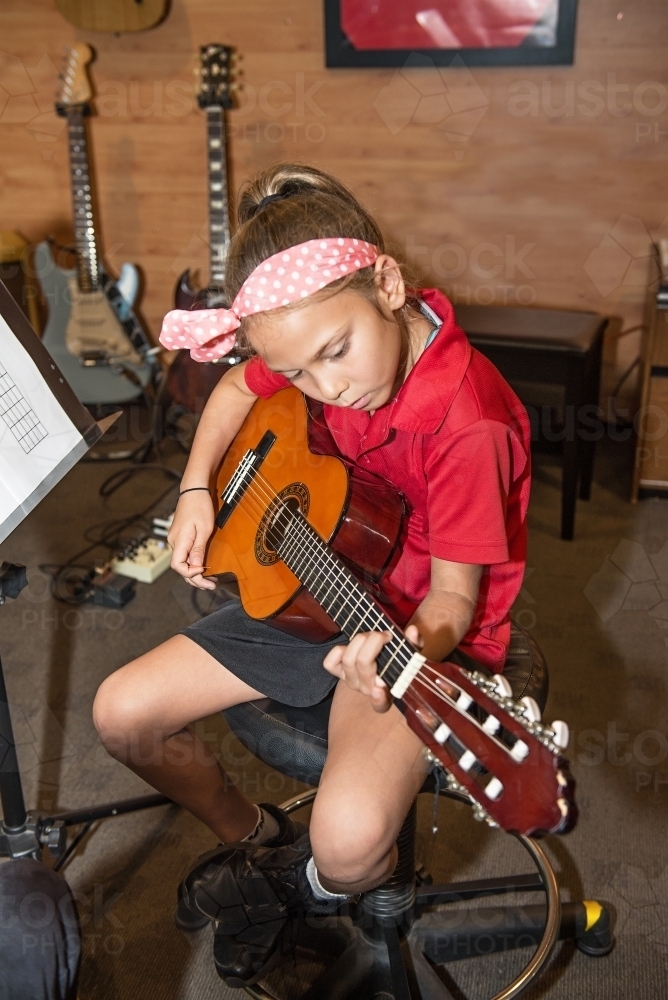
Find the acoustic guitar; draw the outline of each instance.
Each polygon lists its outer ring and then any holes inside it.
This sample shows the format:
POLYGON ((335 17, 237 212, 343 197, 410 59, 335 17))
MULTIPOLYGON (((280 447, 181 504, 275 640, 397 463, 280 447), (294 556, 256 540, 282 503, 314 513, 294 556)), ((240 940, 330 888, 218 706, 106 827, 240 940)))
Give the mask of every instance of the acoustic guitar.
MULTIPOLYGON (((210 281, 206 287, 196 288, 189 269, 181 273, 175 289, 175 308, 188 310, 220 307, 227 304, 224 299, 223 287, 231 227, 230 219, 227 151, 226 111, 233 107, 232 97, 235 53, 229 45, 209 44, 200 48, 198 104, 206 113, 210 281)), ((180 351, 169 368, 164 391, 167 402, 171 404, 170 415, 200 414, 211 392, 225 372, 241 358, 233 353, 214 362, 200 363, 192 360, 187 351, 180 351)))
POLYGON ((566 724, 543 725, 536 704, 530 699, 514 702, 507 680, 449 662, 431 663, 414 648, 401 631, 417 607, 388 585, 388 572, 398 557, 406 517, 403 497, 384 481, 342 460, 319 408, 294 388, 286 388, 267 400, 257 400, 224 459, 216 478, 216 528, 209 542, 205 562, 208 574, 231 573, 237 578, 242 605, 250 616, 311 641, 320 641, 342 632, 350 639, 360 631, 387 630, 393 636, 378 656, 379 671, 414 732, 446 771, 448 787, 470 796, 476 817, 507 830, 533 836, 568 832, 577 821, 574 784, 562 752, 568 741, 566 724))
POLYGON ((86 71, 93 52, 87 44, 76 44, 69 51, 62 76, 62 85, 56 109, 67 120, 77 269, 67 270, 56 265, 48 242, 40 243, 35 250, 35 268, 49 311, 48 321, 43 335, 43 343, 82 403, 87 404, 123 403, 135 399, 149 383, 156 369, 155 353, 159 350, 153 347, 133 311, 139 281, 137 269, 130 263, 123 264, 119 280, 115 282, 105 269, 99 254, 86 127, 86 119, 90 113, 91 90, 86 71))

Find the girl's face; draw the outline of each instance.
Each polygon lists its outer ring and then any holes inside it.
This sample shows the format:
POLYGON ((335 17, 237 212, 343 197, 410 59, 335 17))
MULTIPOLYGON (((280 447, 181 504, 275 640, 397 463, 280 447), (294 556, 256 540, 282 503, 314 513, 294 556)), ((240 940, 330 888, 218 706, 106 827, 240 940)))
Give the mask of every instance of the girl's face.
POLYGON ((378 279, 376 307, 361 293, 347 288, 329 297, 317 298, 296 309, 286 311, 274 319, 270 312, 252 327, 249 338, 253 347, 271 370, 282 373, 307 395, 323 403, 373 412, 391 399, 398 387, 402 343, 401 330, 393 313, 405 303, 405 291, 399 268, 393 259, 384 254, 375 264, 378 279))

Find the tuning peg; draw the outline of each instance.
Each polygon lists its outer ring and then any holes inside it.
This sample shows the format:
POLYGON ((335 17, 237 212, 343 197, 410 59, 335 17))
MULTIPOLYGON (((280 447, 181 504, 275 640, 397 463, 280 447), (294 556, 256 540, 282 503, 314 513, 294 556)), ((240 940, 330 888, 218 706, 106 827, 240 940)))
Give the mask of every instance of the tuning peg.
POLYGON ((512 697, 512 689, 507 679, 499 674, 495 674, 492 679, 495 685, 497 693, 503 697, 512 697))
POLYGON ((497 777, 493 777, 486 786, 485 791, 486 796, 494 801, 498 800, 503 791, 503 784, 497 777))
POLYGON ((529 696, 525 696, 520 699, 520 703, 524 708, 524 714, 531 722, 540 722, 541 718, 541 712, 535 700, 529 696))
POLYGON ((553 741, 557 747, 565 750, 568 746, 570 736, 568 724, 560 720, 555 720, 550 727, 554 734, 553 741))

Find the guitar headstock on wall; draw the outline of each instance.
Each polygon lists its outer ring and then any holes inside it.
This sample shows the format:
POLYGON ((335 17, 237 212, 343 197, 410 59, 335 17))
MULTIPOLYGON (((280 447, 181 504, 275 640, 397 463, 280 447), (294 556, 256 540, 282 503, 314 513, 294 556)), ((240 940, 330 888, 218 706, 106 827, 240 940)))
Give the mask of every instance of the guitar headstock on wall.
POLYGON ((84 43, 78 43, 66 49, 65 60, 60 76, 61 84, 57 98, 56 107, 59 113, 64 114, 68 108, 85 105, 92 99, 92 89, 86 68, 93 58, 93 51, 90 46, 84 43))
POLYGON ((211 44, 200 47, 199 88, 197 97, 198 103, 201 108, 219 107, 227 110, 233 107, 232 95, 238 84, 234 81, 236 73, 234 65, 237 56, 232 47, 218 44, 211 44))

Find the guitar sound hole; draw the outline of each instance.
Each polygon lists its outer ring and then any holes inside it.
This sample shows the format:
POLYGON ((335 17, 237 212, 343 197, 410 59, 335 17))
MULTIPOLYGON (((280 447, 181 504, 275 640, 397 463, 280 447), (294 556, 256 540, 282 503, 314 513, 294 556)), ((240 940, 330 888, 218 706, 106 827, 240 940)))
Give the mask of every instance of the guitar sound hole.
POLYGON ((281 490, 270 504, 261 519, 255 539, 255 557, 262 566, 271 566, 281 559, 276 551, 284 536, 284 532, 288 518, 300 511, 305 518, 310 508, 310 496, 307 487, 302 483, 293 483, 281 490))

